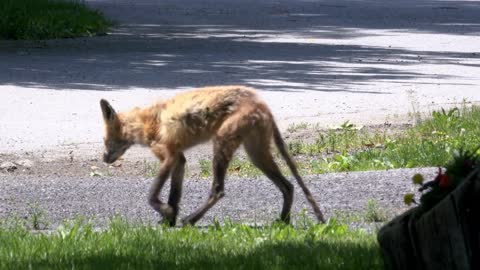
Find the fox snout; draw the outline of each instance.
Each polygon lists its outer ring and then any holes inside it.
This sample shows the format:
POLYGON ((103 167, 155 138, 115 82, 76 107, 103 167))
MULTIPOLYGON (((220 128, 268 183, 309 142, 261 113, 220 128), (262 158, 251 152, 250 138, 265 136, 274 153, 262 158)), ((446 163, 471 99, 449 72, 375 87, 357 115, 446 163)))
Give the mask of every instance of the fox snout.
POLYGON ((111 154, 107 152, 104 152, 103 155, 103 161, 108 164, 110 164, 116 161, 117 157, 116 156, 111 154))
POLYGON ((110 153, 104 152, 103 155, 103 160, 104 162, 109 164, 114 162, 114 160, 112 160, 111 155, 108 154, 110 153))
POLYGON ((108 147, 104 150, 103 157, 103 161, 108 164, 110 164, 114 162, 120 158, 126 151, 130 146, 132 144, 126 144, 121 146, 120 146, 113 149, 108 148, 108 147))

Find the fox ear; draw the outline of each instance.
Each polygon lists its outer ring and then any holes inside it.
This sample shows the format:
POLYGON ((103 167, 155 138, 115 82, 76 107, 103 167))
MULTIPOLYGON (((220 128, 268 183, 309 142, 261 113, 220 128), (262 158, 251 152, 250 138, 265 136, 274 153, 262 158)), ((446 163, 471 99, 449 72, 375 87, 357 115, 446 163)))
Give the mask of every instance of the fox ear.
POLYGON ((113 121, 117 116, 115 111, 111 105, 106 100, 102 99, 100 100, 100 104, 102 111, 104 119, 106 122, 113 121))

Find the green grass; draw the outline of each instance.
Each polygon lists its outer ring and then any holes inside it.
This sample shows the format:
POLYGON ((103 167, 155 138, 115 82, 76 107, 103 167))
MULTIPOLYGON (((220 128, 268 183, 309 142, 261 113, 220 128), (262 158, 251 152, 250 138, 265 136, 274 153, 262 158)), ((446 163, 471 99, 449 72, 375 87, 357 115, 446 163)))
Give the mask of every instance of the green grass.
POLYGON ((0 39, 27 40, 53 39, 56 38, 69 38, 83 36, 89 36, 101 34, 105 34, 111 24, 98 10, 93 10, 82 4, 71 1, 53 0, 0 0, 0 39))
POLYGON ((276 224, 266 227, 254 227, 237 224, 214 225, 206 228, 185 227, 180 229, 129 224, 125 222, 116 220, 105 230, 97 231, 87 224, 79 222, 64 226, 49 234, 32 233, 20 225, 0 225, 0 269, 7 269, 384 269, 379 248, 374 234, 369 234, 359 231, 349 231, 346 226, 332 221, 325 225, 317 225, 309 224, 297 227, 276 224))
POLYGON ((349 136, 350 145, 343 144, 332 157, 325 157, 319 160, 313 160, 308 164, 304 165, 304 169, 309 169, 314 173, 337 171, 350 171, 384 169, 421 167, 430 166, 444 166, 451 160, 453 152, 458 149, 476 149, 480 143, 480 107, 464 107, 463 108, 437 112, 432 112, 432 118, 425 120, 418 125, 406 131, 402 134, 391 136, 375 134, 371 136, 358 136, 356 131, 351 135, 341 135, 349 136))
POLYGON ((321 154, 329 154, 349 151, 369 146, 370 147, 380 146, 388 139, 387 134, 385 130, 376 130, 372 132, 370 131, 365 132, 357 129, 357 127, 347 121, 341 125, 339 129, 332 129, 325 131, 319 131, 313 143, 307 143, 297 140, 292 141, 288 143, 288 147, 291 154, 296 155, 301 154, 312 155, 321 154))

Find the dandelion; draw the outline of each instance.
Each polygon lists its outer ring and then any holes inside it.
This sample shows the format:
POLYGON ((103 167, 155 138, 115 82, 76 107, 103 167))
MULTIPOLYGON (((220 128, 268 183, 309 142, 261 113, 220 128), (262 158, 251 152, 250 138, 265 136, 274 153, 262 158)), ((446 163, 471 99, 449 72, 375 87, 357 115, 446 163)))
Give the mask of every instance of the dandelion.
POLYGON ((418 174, 415 174, 412 178, 414 184, 421 185, 423 184, 424 179, 423 175, 416 173, 418 174))
POLYGON ((413 193, 409 193, 404 195, 404 203, 409 206, 413 203, 417 203, 416 202, 414 198, 414 194, 413 193))

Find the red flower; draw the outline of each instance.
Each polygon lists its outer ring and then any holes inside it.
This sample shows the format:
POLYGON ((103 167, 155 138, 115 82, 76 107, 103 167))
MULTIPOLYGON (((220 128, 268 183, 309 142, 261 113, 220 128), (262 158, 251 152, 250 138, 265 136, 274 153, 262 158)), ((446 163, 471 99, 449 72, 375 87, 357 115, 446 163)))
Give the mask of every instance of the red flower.
POLYGON ((448 176, 444 174, 440 174, 437 176, 439 180, 439 186, 442 188, 448 188, 450 184, 450 181, 448 176))

